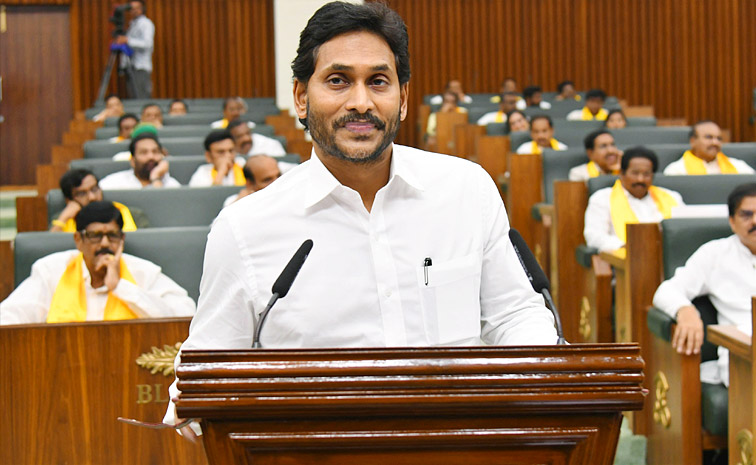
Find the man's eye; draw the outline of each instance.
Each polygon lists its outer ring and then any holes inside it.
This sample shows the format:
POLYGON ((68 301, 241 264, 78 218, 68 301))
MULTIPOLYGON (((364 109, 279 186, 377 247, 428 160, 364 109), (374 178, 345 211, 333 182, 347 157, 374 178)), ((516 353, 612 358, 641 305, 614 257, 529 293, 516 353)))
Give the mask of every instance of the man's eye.
POLYGON ((338 77, 333 77, 329 79, 328 82, 333 85, 341 85, 345 83, 345 82, 342 78, 338 77))

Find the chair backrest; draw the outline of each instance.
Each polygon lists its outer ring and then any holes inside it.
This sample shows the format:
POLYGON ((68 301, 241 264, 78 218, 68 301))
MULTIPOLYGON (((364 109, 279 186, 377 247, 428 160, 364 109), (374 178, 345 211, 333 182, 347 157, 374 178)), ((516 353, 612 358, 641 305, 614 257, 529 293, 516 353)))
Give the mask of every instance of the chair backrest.
MULTIPOLYGON (((199 287, 202 271, 204 252, 209 226, 146 229, 127 233, 124 245, 124 252, 150 261, 161 267, 163 272, 186 290, 196 303, 199 295, 199 287)), ((14 281, 16 286, 30 275, 32 265, 36 260, 52 253, 76 248, 71 234, 42 232, 18 233, 14 241, 14 281)))
POLYGON ((624 129, 616 129, 611 131, 615 139, 615 143, 619 146, 627 146, 657 144, 678 144, 689 143, 689 127, 628 127, 624 129))
MULTIPOLYGON (((103 192, 104 200, 120 202, 130 208, 135 208, 141 210, 149 221, 150 228, 185 226, 203 226, 210 225, 222 208, 225 199, 240 190, 240 186, 211 186, 213 187, 191 188, 187 187, 167 189, 108 190, 103 192)), ((56 189, 48 192, 47 198, 48 210, 48 220, 52 221, 52 216, 64 208, 65 202, 60 190, 56 189)))
MULTIPOLYGON (((176 126, 166 126, 158 130, 158 137, 163 138, 188 137, 205 137, 214 129, 207 125, 178 125, 176 126)), ((118 129, 115 127, 101 127, 96 130, 95 139, 108 139, 118 135, 118 129)), ((254 132, 270 137, 274 135, 274 128, 266 124, 255 125, 254 132)))
MULTIPOLYGON (((83 159, 73 160, 70 164, 71 169, 78 168, 82 168, 91 170, 99 180, 112 173, 132 168, 129 161, 114 161, 108 158, 85 158, 83 159)), ((167 158, 169 162, 169 174, 183 185, 187 185, 192 175, 200 165, 208 163, 204 155, 194 155, 192 156, 171 156, 167 158)))
POLYGON ((568 179, 569 170, 573 167, 585 163, 587 163, 588 159, 583 148, 570 148, 565 151, 556 151, 548 149, 544 150, 542 154, 544 193, 544 202, 548 204, 553 204, 554 194, 554 181, 568 179))
MULTIPOLYGON (((161 143, 170 155, 200 155, 204 154, 204 137, 195 137, 160 138, 161 143)), ((107 140, 89 140, 83 144, 84 158, 110 158, 117 153, 129 150, 129 141, 112 143, 107 140)))
MULTIPOLYGON (((740 184, 750 182, 756 182, 756 175, 713 175, 691 176, 665 176, 657 173, 654 177, 654 185, 666 188, 680 193, 685 203, 690 205, 713 204, 725 204, 728 196, 734 187, 740 184)), ((599 176, 588 181, 588 196, 592 195, 599 189, 612 186, 618 176, 599 176)))
POLYGON ((753 168, 756 169, 756 142, 749 142, 747 143, 733 143, 723 144, 722 152, 729 156, 743 160, 753 168))

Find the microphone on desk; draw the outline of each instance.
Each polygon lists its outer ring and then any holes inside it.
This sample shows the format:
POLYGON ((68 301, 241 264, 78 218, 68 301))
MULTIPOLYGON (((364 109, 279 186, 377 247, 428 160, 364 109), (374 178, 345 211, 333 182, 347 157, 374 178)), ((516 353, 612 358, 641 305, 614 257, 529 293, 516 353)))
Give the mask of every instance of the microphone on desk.
POLYGON ((518 258, 534 290, 543 296, 555 319, 558 340, 557 344, 562 345, 567 343, 563 335, 562 325, 558 309, 554 303, 549 290, 550 284, 548 279, 524 240, 517 230, 510 228, 509 237, 518 258))
POLYGON ((252 348, 262 348, 259 340, 262 327, 269 312, 278 299, 286 296, 294 281, 310 252, 313 246, 313 241, 310 239, 306 239, 292 257, 275 282, 272 287, 272 295, 266 307, 260 315, 260 319, 257 325, 254 335, 252 348))

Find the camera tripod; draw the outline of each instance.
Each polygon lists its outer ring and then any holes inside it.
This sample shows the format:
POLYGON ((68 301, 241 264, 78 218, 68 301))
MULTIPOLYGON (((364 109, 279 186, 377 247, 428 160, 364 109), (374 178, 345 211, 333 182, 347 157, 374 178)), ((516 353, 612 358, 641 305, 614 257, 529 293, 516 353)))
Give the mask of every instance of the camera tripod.
MULTIPOLYGON (((110 54, 100 84, 97 96, 95 101, 95 105, 104 103, 104 98, 106 90, 111 78, 113 68, 120 57, 123 54, 130 58, 132 53, 128 46, 119 44, 111 43, 110 48, 110 54)), ((128 82, 134 82, 134 69, 130 59, 129 59, 127 65, 124 69, 128 82)))

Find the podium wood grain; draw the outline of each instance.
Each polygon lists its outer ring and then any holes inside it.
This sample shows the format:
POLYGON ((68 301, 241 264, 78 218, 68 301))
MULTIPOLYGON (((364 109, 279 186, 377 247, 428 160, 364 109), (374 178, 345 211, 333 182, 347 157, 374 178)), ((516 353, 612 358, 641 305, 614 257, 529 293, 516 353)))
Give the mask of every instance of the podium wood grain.
MULTIPOLYGON (((42 325, 0 326, 0 416, 3 432, 0 436, 0 463, 17 465, 36 464, 207 464, 202 446, 192 444, 181 438, 172 430, 154 430, 127 425, 117 421, 118 416, 149 421, 161 421, 167 405, 168 387, 173 379, 137 366, 135 359, 155 346, 162 349, 164 344, 173 345, 184 340, 188 333, 189 319, 167 319, 42 325), (139 385, 150 386, 152 402, 139 404, 139 385)), ((149 400, 143 391, 141 401, 149 400)))

